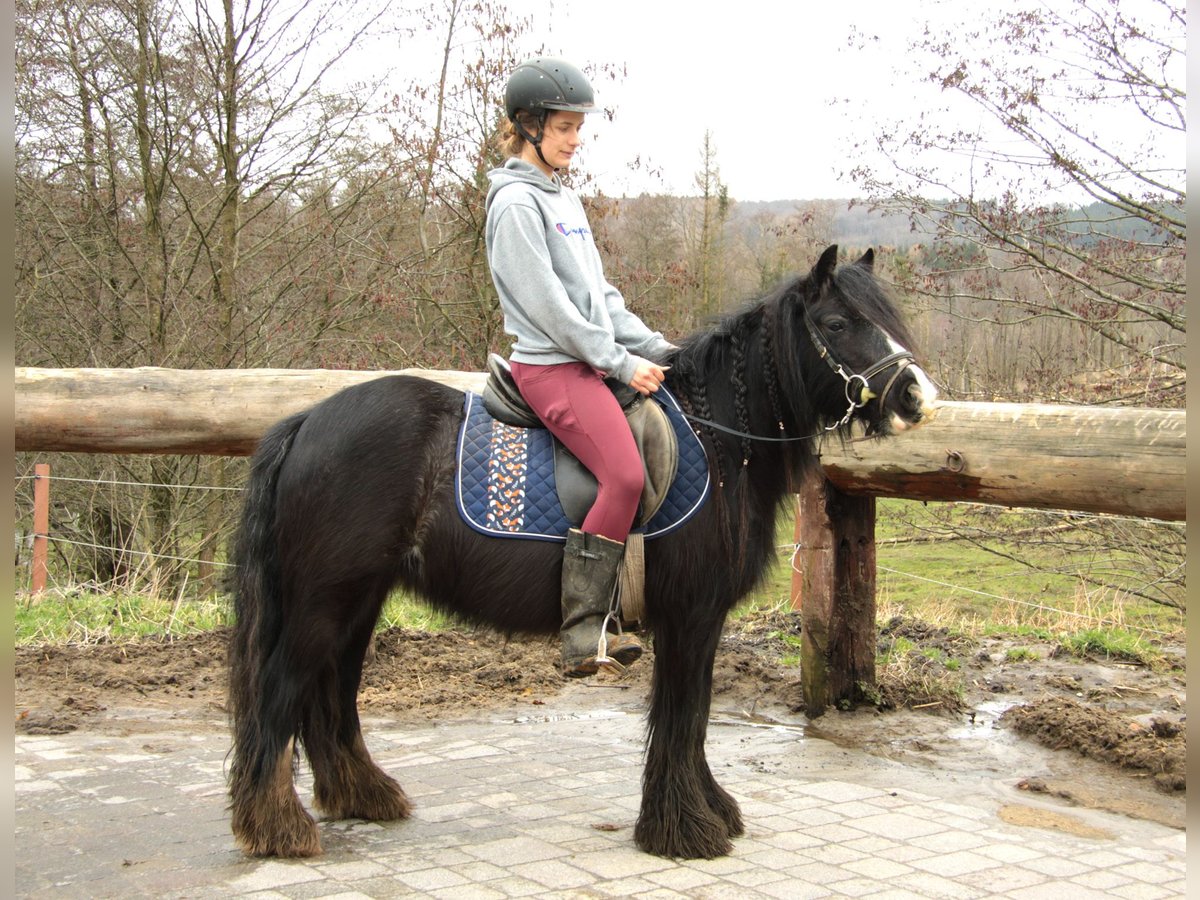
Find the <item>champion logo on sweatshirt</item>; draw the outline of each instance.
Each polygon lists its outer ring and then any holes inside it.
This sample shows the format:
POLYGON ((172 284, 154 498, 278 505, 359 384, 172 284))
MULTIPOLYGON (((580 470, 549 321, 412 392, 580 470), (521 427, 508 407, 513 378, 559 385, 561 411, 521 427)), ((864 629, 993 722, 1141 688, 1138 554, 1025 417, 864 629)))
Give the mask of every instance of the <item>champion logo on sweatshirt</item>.
POLYGON ((555 225, 557 231, 565 236, 578 235, 586 237, 591 234, 590 229, 585 226, 581 226, 573 228, 569 228, 565 223, 560 222, 555 225))

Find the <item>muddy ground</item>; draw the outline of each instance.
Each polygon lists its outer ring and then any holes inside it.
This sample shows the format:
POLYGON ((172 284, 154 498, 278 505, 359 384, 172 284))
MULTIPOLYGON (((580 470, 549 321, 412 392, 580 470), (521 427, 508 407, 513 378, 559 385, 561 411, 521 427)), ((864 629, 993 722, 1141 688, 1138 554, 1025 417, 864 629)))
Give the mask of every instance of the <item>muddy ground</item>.
MULTIPOLYGON (((811 722, 804 717, 795 645, 799 619, 777 614, 741 623, 724 636, 714 672, 714 715, 800 723, 808 735, 912 765, 1001 780, 1019 788, 1059 797, 1064 803, 1095 807, 1183 828, 1185 791, 1184 682, 1182 647, 1165 647, 1165 657, 1179 662, 1152 667, 1111 659, 1078 659, 1045 644, 1021 643, 1035 658, 1009 660, 1010 642, 995 638, 976 643, 912 621, 893 621, 880 630, 881 650, 899 635, 916 644, 907 664, 881 671, 877 704, 848 711, 831 710, 811 722)), ((188 637, 110 644, 19 646, 15 652, 17 732, 52 734, 80 729, 132 731, 168 718, 187 720, 198 728, 225 728, 225 631, 188 637)), ((424 633, 391 629, 377 637, 377 654, 364 673, 361 702, 364 718, 448 720, 478 715, 481 709, 539 705, 562 689, 555 641, 506 639, 486 632, 424 633)), ((597 689, 609 689, 623 703, 645 703, 651 666, 646 658, 620 679, 592 678, 597 689)))

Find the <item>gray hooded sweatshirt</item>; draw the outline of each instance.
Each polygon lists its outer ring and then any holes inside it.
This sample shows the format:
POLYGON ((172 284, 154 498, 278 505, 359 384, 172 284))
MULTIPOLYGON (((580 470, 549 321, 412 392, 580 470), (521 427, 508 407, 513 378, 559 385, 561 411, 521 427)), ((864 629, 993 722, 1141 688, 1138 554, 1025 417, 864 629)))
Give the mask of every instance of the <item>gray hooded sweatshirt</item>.
POLYGON ((490 171, 485 242, 488 260, 503 312, 505 331, 515 337, 510 359, 524 364, 545 365, 582 361, 628 385, 640 361, 661 361, 672 345, 625 308, 623 297, 604 277, 602 264, 582 205, 575 193, 528 162, 512 157, 504 167, 490 171))

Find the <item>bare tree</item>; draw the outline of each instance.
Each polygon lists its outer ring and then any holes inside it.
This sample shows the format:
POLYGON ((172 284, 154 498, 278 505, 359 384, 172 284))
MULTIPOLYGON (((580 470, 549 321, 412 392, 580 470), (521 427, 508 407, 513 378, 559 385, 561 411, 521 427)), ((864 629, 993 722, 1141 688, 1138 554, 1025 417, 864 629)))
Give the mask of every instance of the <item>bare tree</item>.
POLYGON ((701 155, 702 167, 695 175, 694 182, 700 193, 700 216, 699 231, 694 249, 700 285, 699 305, 704 314, 710 315, 717 310, 719 302, 719 290, 717 286, 724 260, 724 227, 728 219, 731 202, 727 186, 721 181, 716 148, 710 132, 705 131, 701 155))
POLYGON ((835 202, 817 200, 792 204, 791 210, 785 213, 758 212, 739 226, 740 243, 744 257, 742 266, 754 272, 753 289, 763 291, 772 287, 780 281, 802 269, 807 262, 817 258, 824 247, 828 246, 834 233, 834 220, 835 202))
POLYGON ((1154 0, 1133 12, 1117 0, 1074 0, 1063 4, 1017 4, 978 23, 955 26, 953 34, 931 29, 909 47, 910 59, 933 60, 926 77, 957 103, 949 120, 926 116, 888 128, 858 148, 882 151, 890 170, 862 163, 851 173, 878 206, 908 212, 916 228, 931 236, 918 269, 904 287, 925 296, 943 316, 961 320, 981 337, 972 349, 993 346, 1015 327, 1011 342, 1027 351, 1018 361, 1028 372, 1049 364, 1047 383, 1061 383, 1066 374, 1091 401, 1181 402, 1185 363, 1184 250, 1186 237, 1183 138, 1185 127, 1183 76, 1185 12, 1174 0, 1154 0), (969 162, 962 180, 950 176, 956 160, 969 162), (979 120, 977 129, 958 123, 979 120))
POLYGON ((628 305, 662 331, 678 334, 688 331, 696 317, 692 301, 698 288, 695 274, 685 260, 683 235, 679 225, 682 218, 680 198, 663 195, 644 195, 637 197, 611 201, 602 216, 590 215, 596 204, 591 205, 589 213, 598 244, 606 258, 606 271, 610 280, 619 287, 628 305))
POLYGON ((405 312, 408 346, 420 349, 432 363, 457 367, 481 366, 488 349, 496 343, 501 321, 487 268, 483 240, 487 170, 503 162, 494 140, 503 112, 503 89, 508 75, 522 56, 521 42, 528 27, 528 20, 512 18, 504 5, 484 0, 442 0, 420 10, 422 30, 438 37, 436 68, 412 78, 396 95, 388 115, 392 141, 388 155, 414 162, 410 215, 394 223, 383 243, 372 249, 390 305, 405 312))
MULTIPOLYGON (((860 162, 851 173, 878 208, 905 213, 926 240, 898 258, 894 276, 905 291, 926 302, 922 328, 951 396, 1176 406, 1183 402, 1186 321, 1184 271, 1186 236, 1183 136, 1186 122, 1183 68, 1186 27, 1184 8, 1174 0, 1151 0, 1134 8, 1117 0, 1072 0, 1058 4, 1016 2, 996 13, 949 28, 929 27, 904 55, 948 101, 950 118, 926 115, 883 129, 857 149, 860 159, 883 154, 882 166, 860 162)), ((1183 529, 1173 524, 1100 517, 1059 518, 1030 513, 1020 534, 986 516, 981 526, 947 510, 920 511, 912 514, 937 519, 938 538, 964 540, 1003 556, 1017 543, 1041 549, 1019 560, 1055 558, 1084 585, 1184 609, 1183 529)))
MULTIPOLYGON (((275 0, 213 4, 147 0, 20 0, 17 11, 17 214, 19 225, 16 326, 18 359, 24 364, 226 366, 280 359, 279 330, 291 329, 309 357, 326 332, 355 317, 338 313, 364 304, 362 285, 338 279, 345 254, 328 254, 329 234, 338 232, 371 183, 347 180, 359 163, 345 150, 362 137, 373 93, 369 86, 336 94, 324 87, 329 71, 379 15, 350 4, 283 4, 275 0), (338 34, 338 21, 359 23, 347 34, 338 34), (320 208, 320 220, 299 213, 320 208)), ((169 456, 130 462, 151 485, 147 527, 136 529, 161 559, 182 557, 181 542, 199 514, 206 542, 200 553, 212 557, 211 536, 225 515, 221 495, 188 493, 198 462, 169 456)), ((209 462, 209 481, 226 482, 226 464, 209 462)), ((105 521, 130 518, 114 511, 105 521)))

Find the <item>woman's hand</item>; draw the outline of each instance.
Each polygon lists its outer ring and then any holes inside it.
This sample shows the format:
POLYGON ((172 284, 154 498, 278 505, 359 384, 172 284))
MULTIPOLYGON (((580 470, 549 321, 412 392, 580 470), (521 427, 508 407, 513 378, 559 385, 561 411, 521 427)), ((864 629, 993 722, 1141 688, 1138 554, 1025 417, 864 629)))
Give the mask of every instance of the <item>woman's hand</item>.
POLYGON ((666 371, 670 367, 663 367, 651 362, 644 360, 638 363, 634 376, 628 384, 644 396, 656 392, 664 380, 666 371))

